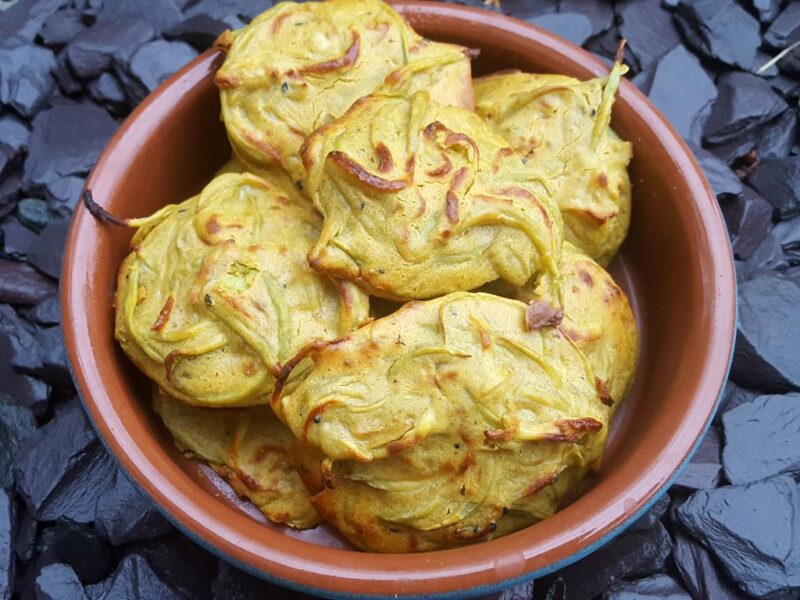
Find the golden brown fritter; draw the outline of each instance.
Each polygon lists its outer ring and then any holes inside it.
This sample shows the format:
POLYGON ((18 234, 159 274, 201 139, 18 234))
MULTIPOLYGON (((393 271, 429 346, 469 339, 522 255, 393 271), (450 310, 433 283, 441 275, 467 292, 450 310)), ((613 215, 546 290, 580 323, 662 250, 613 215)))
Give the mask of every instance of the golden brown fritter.
POLYGON ((475 80, 476 111, 514 148, 526 156, 531 167, 548 181, 563 216, 566 239, 602 265, 607 265, 619 249, 628 231, 631 206, 631 186, 627 171, 632 155, 631 143, 620 139, 609 126, 611 109, 620 78, 628 68, 617 62, 610 76, 584 81, 561 75, 549 75, 515 72, 492 75, 475 80))
POLYGON ((301 529, 313 527, 321 520, 310 502, 310 496, 293 465, 291 455, 293 436, 268 406, 226 409, 191 406, 168 396, 157 390, 153 398, 153 407, 172 435, 179 450, 189 455, 205 461, 228 482, 238 495, 251 501, 270 521, 301 529))
MULTIPOLYGON (((638 332, 632 309, 624 292, 601 266, 566 241, 563 248, 560 266, 564 290, 564 316, 560 328, 576 345, 586 357, 598 381, 598 387, 605 402, 615 409, 623 399, 634 376, 638 353, 638 332)), ((482 290, 530 303, 534 296, 534 285, 529 283, 521 288, 511 288, 507 285, 490 284, 482 290)))
POLYGON ((138 228, 131 244, 132 251, 120 269, 116 299, 116 337, 132 361, 170 395, 191 404, 241 406, 266 402, 282 364, 313 339, 328 339, 348 332, 368 317, 368 298, 350 283, 334 281, 308 267, 305 256, 319 235, 321 220, 314 208, 301 198, 293 198, 293 188, 284 189, 248 173, 218 176, 197 196, 177 205, 168 205, 150 217, 130 222, 138 228))
POLYGON ((301 153, 309 173, 309 193, 324 217, 322 234, 308 256, 312 267, 357 284, 374 295, 395 300, 428 298, 458 290, 468 290, 499 278, 520 286, 537 273, 547 280, 552 303, 559 304, 557 265, 562 241, 562 226, 559 212, 542 182, 522 163, 522 158, 472 112, 435 103, 424 91, 411 96, 373 95, 358 101, 346 114, 315 132, 307 140, 301 153))
POLYGON ((222 114, 234 151, 251 170, 281 164, 300 185, 306 178, 299 156, 299 149, 305 137, 318 127, 343 114, 357 99, 381 89, 409 92, 425 89, 441 101, 473 109, 470 56, 463 47, 423 40, 390 6, 379 0, 329 0, 325 2, 280 3, 256 18, 246 27, 223 37, 219 44, 227 48, 227 57, 214 78, 221 92, 222 114))
POLYGON ((385 552, 428 550, 488 538, 546 517, 555 510, 564 494, 601 455, 606 439, 609 408, 603 404, 586 358, 557 327, 528 332, 525 326, 526 304, 496 296, 461 292, 424 302, 410 302, 394 314, 366 325, 341 339, 310 346, 292 362, 295 378, 276 390, 272 406, 297 438, 296 456, 316 509, 354 544, 366 550, 385 552))

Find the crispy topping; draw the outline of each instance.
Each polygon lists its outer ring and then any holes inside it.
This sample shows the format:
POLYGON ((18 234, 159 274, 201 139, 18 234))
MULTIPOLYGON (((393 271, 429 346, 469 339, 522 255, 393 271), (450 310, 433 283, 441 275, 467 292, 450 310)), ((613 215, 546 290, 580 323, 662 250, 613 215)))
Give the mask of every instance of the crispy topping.
POLYGON ((303 74, 322 74, 326 73, 354 65, 359 55, 360 49, 360 37, 358 33, 354 32, 351 44, 343 56, 336 59, 331 60, 304 67, 299 71, 303 74))
POLYGON ((614 405, 614 400, 609 391, 606 385, 602 380, 595 376, 595 385, 601 400, 603 404, 610 407, 614 405))
POLYGON ((379 165, 378 170, 382 173, 386 173, 390 171, 394 168, 394 165, 390 150, 383 142, 379 142, 376 147, 375 151, 379 159, 379 165))
POLYGON ((563 311, 542 301, 532 301, 528 306, 526 311, 525 318, 526 329, 529 331, 535 331, 545 327, 553 327, 559 325, 563 319, 563 311))
POLYGON ((410 182, 410 179, 396 180, 389 180, 373 174, 368 171, 344 153, 339 151, 332 151, 327 155, 332 161, 344 171, 361 182, 376 190, 384 192, 389 191, 398 191, 408 186, 410 182))
POLYGON ((527 497, 535 494, 544 488, 555 483, 558 479, 558 473, 554 473, 549 475, 539 478, 532 483, 523 493, 523 497, 527 497))
POLYGON ((151 329, 153 331, 159 332, 163 330, 169 319, 173 307, 174 301, 173 297, 170 295, 167 299, 151 329))

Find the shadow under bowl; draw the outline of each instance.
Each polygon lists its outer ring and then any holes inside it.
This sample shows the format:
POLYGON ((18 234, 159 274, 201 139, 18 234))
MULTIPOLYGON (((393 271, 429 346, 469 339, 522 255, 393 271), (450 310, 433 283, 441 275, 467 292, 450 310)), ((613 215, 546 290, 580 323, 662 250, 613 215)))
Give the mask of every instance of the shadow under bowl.
MULTIPOLYGON (((611 269, 632 300, 641 333, 640 363, 631 392, 616 417, 606 457, 598 473, 587 480, 581 495, 553 517, 512 535, 462 548, 408 555, 381 555, 354 551, 325 528, 302 533, 269 524, 202 466, 181 456, 149 405, 150 382, 130 364, 114 340, 112 303, 118 267, 126 254, 132 232, 99 224, 82 206, 76 209, 67 244, 62 276, 63 329, 75 381, 97 430, 130 477, 185 533, 229 561, 278 584, 327 596, 468 596, 486 593, 560 568, 604 544, 645 511, 669 485, 699 443, 711 419, 727 375, 735 331, 735 276, 726 232, 715 198, 690 152, 664 118, 634 86, 623 81, 611 126, 635 148, 630 170, 634 193, 632 223, 627 241, 611 269)), ((148 97, 127 120, 105 150, 86 184, 100 204, 118 216, 139 217, 198 193, 231 152, 219 115, 219 98, 211 78, 222 57, 211 50, 193 61, 148 97)), ((558 37, 508 17, 460 6, 410 1, 395 5, 423 36, 481 49, 474 66, 476 76, 505 68, 565 74, 584 79, 606 74, 608 68, 598 59, 558 37)))

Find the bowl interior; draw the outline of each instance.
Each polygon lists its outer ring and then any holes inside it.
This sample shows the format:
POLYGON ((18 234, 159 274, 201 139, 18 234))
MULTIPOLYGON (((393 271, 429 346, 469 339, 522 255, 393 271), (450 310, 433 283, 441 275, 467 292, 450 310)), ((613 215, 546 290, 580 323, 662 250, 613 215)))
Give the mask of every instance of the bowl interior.
MULTIPOLYGON (((667 484, 694 446, 710 418, 726 374, 732 344, 735 296, 731 258, 725 232, 715 201, 691 156, 672 130, 631 84, 623 83, 611 126, 635 146, 630 171, 635 197, 630 235, 610 270, 632 300, 641 333, 640 363, 632 390, 613 422, 611 440, 602 468, 586 480, 581 496, 550 519, 505 538, 467 548, 418 555, 382 556, 355 552, 327 527, 301 533, 268 524, 249 504, 241 502, 211 470, 180 455, 149 404, 150 382, 130 364, 114 340, 112 302, 117 270, 128 249, 131 232, 98 224, 80 207, 76 212, 67 248, 63 284, 65 335, 77 383, 96 425, 128 473, 186 531, 248 568, 282 582, 328 594, 418 594, 484 590, 538 570, 539 574, 600 543, 638 512, 667 484)), ((87 183, 97 201, 118 216, 140 217, 199 192, 230 153, 211 76, 222 60, 218 54, 209 51, 171 80, 141 106, 112 141, 87 183)), ((473 67, 476 75, 510 67, 588 78, 605 73, 604 64, 568 43, 513 20, 460 7, 414 2, 399 5, 417 31, 433 39, 463 44, 482 50, 473 67)))

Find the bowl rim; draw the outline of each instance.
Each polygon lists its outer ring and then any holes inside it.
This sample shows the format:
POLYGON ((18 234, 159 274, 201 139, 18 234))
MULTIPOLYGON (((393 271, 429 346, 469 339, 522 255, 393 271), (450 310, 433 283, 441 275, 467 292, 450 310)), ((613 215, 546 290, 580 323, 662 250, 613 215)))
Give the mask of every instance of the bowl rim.
MULTIPOLYGON (((98 436, 128 477, 180 531, 217 556, 261 578, 297 591, 335 598, 396 598, 399 577, 410 591, 399 593, 404 598, 453 598, 491 593, 561 569, 603 546, 645 513, 677 478, 698 447, 715 414, 731 364, 736 327, 736 282, 732 255, 721 211, 706 178, 687 145, 645 96, 628 81, 623 81, 619 95, 655 134, 688 181, 709 238, 711 272, 703 275, 715 288, 716 307, 709 355, 714 364, 699 376, 694 395, 705 392, 716 400, 708 405, 703 422, 680 423, 695 440, 682 456, 670 454, 659 472, 672 471, 666 480, 648 472, 644 475, 647 491, 631 505, 625 504, 610 510, 604 526, 584 534, 579 551, 558 555, 569 543, 554 543, 538 554, 529 553, 536 540, 522 531, 500 539, 459 548, 416 554, 373 554, 350 550, 328 549, 349 565, 340 566, 302 556, 305 542, 281 535, 280 549, 250 543, 229 525, 194 506, 191 498, 178 491, 141 452, 137 445, 123 445, 117 437, 124 427, 102 388, 103 377, 93 359, 93 348, 77 342, 91 330, 83 291, 86 266, 76 254, 76 233, 81 223, 92 218, 82 205, 77 206, 71 222, 63 262, 60 288, 63 329, 73 381, 98 436), (541 555, 555 556, 542 567, 530 566, 541 555), (375 594, 358 591, 359 584, 373 587, 375 594), (448 563, 450 558, 458 558, 455 566, 448 563)), ((392 4, 403 14, 434 15, 467 24, 474 21, 546 45, 597 76, 608 72, 602 61, 564 39, 515 18, 471 7, 417 0, 401 0, 392 4)), ((113 160, 113 156, 138 118, 150 111, 157 111, 160 98, 176 87, 187 89, 205 77, 219 51, 211 49, 203 53, 163 83, 132 112, 107 145, 87 179, 84 189, 89 189, 113 160)))

